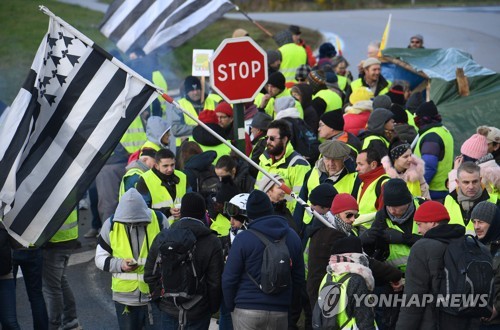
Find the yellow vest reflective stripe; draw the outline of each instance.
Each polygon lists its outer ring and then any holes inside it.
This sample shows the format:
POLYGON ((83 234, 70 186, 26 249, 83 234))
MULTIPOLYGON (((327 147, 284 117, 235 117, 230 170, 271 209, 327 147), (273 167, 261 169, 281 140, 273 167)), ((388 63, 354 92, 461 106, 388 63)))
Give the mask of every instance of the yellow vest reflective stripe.
POLYGON ((453 164, 453 158, 454 142, 451 133, 443 126, 431 128, 422 134, 419 139, 415 148, 414 154, 421 158, 422 156, 420 149, 420 145, 422 140, 427 134, 432 133, 437 133, 442 140, 445 149, 443 159, 438 162, 437 170, 436 173, 429 184, 429 190, 434 191, 446 191, 448 190, 445 184, 448 178, 448 173, 452 170, 453 164))
POLYGON ((347 87, 348 80, 345 76, 337 75, 338 81, 337 83, 339 87, 342 91, 345 91, 346 85, 347 87))
MULTIPOLYGON (((409 255, 410 251, 410 247, 404 244, 389 244, 389 256, 385 262, 389 264, 400 269, 404 273, 405 273, 409 255)), ((386 219, 386 223, 388 227, 396 230, 400 232, 404 232, 389 219, 386 219)), ((418 227, 416 223, 412 219, 411 221, 413 222, 412 231, 413 234, 418 234, 418 227)))
MULTIPOLYGON (((199 145, 203 152, 210 151, 214 151, 218 154, 212 163, 215 166, 218 160, 218 159, 224 155, 229 155, 231 152, 231 148, 228 146, 222 143, 216 146, 206 146, 199 143, 195 141, 193 137, 189 137, 187 141, 191 141, 195 142, 199 145)), ((231 143, 231 141, 227 139, 227 142, 231 143)), ((209 134, 208 131, 207 134, 209 134)))
POLYGON ((70 214, 63 224, 49 241, 53 243, 63 242, 73 240, 78 238, 78 212, 75 208, 70 214))
POLYGON ((135 175, 141 175, 144 173, 141 169, 137 168, 132 168, 128 170, 127 171, 123 177, 120 184, 119 195, 119 199, 121 199, 121 198, 126 191, 125 190, 125 178, 135 175))
POLYGON ((320 285, 319 295, 317 296, 322 296, 321 292, 324 288, 328 280, 329 283, 328 277, 331 277, 331 282, 338 282, 340 285, 340 297, 336 309, 343 311, 336 315, 337 319, 337 325, 343 327, 340 329, 357 329, 354 317, 349 320, 346 310, 347 305, 348 301, 347 296, 347 290, 350 278, 341 283, 340 282, 343 277, 348 275, 348 273, 344 273, 339 275, 327 273, 324 277, 320 285))
POLYGON ((343 104, 341 97, 336 93, 328 89, 318 91, 313 97, 313 100, 317 98, 320 98, 324 100, 326 104, 325 113, 330 111, 337 110, 342 110, 342 102, 343 104))
POLYGON ((294 43, 289 43, 282 46, 278 49, 282 55, 282 61, 280 65, 280 71, 285 77, 286 82, 296 82, 295 77, 296 71, 299 66, 307 63, 307 54, 304 48, 294 43))
MULTIPOLYGON (((143 278, 144 270, 144 266, 150 246, 156 236, 160 232, 159 221, 155 212, 151 211, 151 223, 147 225, 146 230, 148 239, 143 241, 137 262, 138 262, 138 268, 132 272, 112 273, 112 290, 115 292, 134 292, 138 287, 140 291, 145 294, 149 294, 149 286, 145 283, 143 278), (149 241, 149 247, 147 244, 149 241)), ((110 241, 110 245, 113 251, 113 257, 123 259, 130 258, 134 258, 130 244, 127 231, 127 225, 119 222, 114 222, 113 227, 109 235, 110 241)))
MULTIPOLYGON (((363 189, 364 183, 362 182, 358 191, 357 200, 359 207, 359 213, 360 215, 372 213, 377 212, 375 205, 377 200, 376 189, 377 183, 381 180, 383 180, 382 183, 390 178, 386 175, 382 175, 382 176, 370 183, 370 184, 365 191, 361 198, 361 193, 363 189)), ((371 228, 371 222, 366 223, 361 224, 367 228, 371 228)))
POLYGON ((304 250, 303 254, 305 270, 305 278, 307 281, 308 273, 308 264, 309 252, 310 242, 310 238, 308 238, 304 250))
MULTIPOLYGON (((474 225, 470 218, 464 219, 460 206, 456 200, 450 195, 447 195, 444 201, 444 205, 448 212, 450 217, 449 224, 459 224, 465 227, 466 231, 466 234, 470 234, 475 235, 474 225), (467 222, 467 225, 464 224, 467 222)), ((496 204, 498 199, 498 194, 490 194, 489 202, 496 204)))
POLYGON ((141 150, 147 148, 152 149, 156 151, 160 150, 161 148, 161 146, 160 146, 155 143, 148 140, 142 145, 141 150))
POLYGON ((143 124, 140 116, 137 116, 126 131, 122 137, 120 142, 129 154, 133 153, 140 149, 143 144, 147 141, 147 139, 143 124))
POLYGON ((362 147, 361 150, 367 149, 371 141, 379 140, 384 143, 384 144, 388 149, 389 147, 389 142, 385 139, 379 136, 375 135, 369 135, 371 136, 367 136, 363 141, 362 147))
MULTIPOLYGON (((364 86, 362 80, 362 78, 359 78, 351 82, 351 88, 353 92, 356 89, 364 86)), ((392 84, 391 82, 387 80, 388 84, 384 89, 383 89, 376 95, 375 96, 387 94, 392 84)))
POLYGON ((229 236, 229 231, 231 227, 230 221, 222 214, 220 212, 210 226, 210 229, 217 232, 219 237, 229 236))
MULTIPOLYGON (((167 189, 163 186, 161 180, 151 169, 142 174, 142 177, 150 193, 152 201, 151 206, 152 209, 159 209, 165 207, 174 207, 174 201, 172 197, 169 193, 167 189)), ((182 172, 178 170, 175 170, 174 173, 181 181, 175 185, 176 189, 176 199, 180 200, 186 193, 186 181, 187 183, 186 175, 182 172)), ((174 220, 172 216, 168 218, 169 223, 172 224, 174 220)))

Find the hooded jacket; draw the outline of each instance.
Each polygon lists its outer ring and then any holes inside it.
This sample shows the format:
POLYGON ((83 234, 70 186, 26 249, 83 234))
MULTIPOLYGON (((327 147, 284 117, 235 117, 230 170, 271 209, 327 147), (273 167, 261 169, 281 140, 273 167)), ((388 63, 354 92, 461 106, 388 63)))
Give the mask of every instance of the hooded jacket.
POLYGON ((160 117, 156 116, 149 116, 146 127, 146 136, 149 141, 163 148, 167 148, 169 145, 164 145, 161 141, 161 139, 166 132, 170 129, 170 127, 167 122, 160 117))
POLYGON ((301 97, 301 104, 304 114, 304 120, 314 132, 317 132, 319 125, 319 117, 315 109, 312 105, 312 87, 307 84, 297 84, 293 87, 299 90, 301 97))
POLYGON ((286 244, 289 250, 291 261, 291 267, 292 287, 278 294, 269 295, 262 292, 248 276, 247 272, 260 284, 264 245, 257 236, 247 230, 238 234, 233 242, 222 277, 222 285, 224 301, 229 311, 233 311, 235 307, 243 309, 287 312, 291 306, 292 296, 292 290, 299 292, 304 284, 304 263, 300 238, 287 224, 287 220, 280 216, 273 215, 259 218, 250 222, 248 228, 256 230, 275 240, 286 236, 286 244))
POLYGON ((194 191, 198 191, 197 173, 207 171, 214 171, 212 163, 217 156, 217 153, 214 151, 205 151, 200 154, 190 157, 186 163, 185 163, 183 172, 186 174, 188 184, 194 191))
MULTIPOLYGON (((215 233, 208 228, 199 220, 191 218, 183 218, 173 224, 171 228, 186 228, 191 230, 196 237, 197 240, 194 259, 194 265, 197 274, 203 274, 202 285, 204 289, 203 297, 200 301, 187 311, 187 320, 196 320, 209 314, 213 314, 219 309, 221 301, 221 275, 223 267, 223 254, 221 244, 215 233)), ((166 232, 170 229, 164 229, 156 238, 153 242, 144 269, 144 279, 150 288, 150 292, 154 292, 161 289, 161 273, 159 270, 155 271, 156 266, 159 255, 159 249, 165 238, 166 232)), ((161 310, 171 316, 176 317, 179 315, 179 309, 170 300, 160 300, 158 305, 161 310)))

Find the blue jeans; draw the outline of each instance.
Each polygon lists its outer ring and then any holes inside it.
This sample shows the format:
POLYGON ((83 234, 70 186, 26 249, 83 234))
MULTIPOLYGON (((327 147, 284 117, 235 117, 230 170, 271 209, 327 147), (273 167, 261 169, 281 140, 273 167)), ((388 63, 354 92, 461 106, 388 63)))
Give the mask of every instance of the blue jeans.
POLYGON ((47 310, 42 290, 42 271, 43 261, 41 249, 21 249, 13 251, 13 274, 16 279, 19 266, 22 271, 28 297, 30 302, 33 321, 33 326, 35 330, 44 330, 48 329, 48 317, 47 310))
POLYGON ((10 278, 8 279, 0 279, 0 324, 2 329, 7 330, 18 330, 20 329, 19 325, 17 321, 16 306, 16 295, 15 278, 10 278))
POLYGON ((151 329, 162 329, 161 324, 161 313, 157 306, 154 306, 154 304, 149 304, 141 306, 127 306, 115 301, 115 308, 119 326, 120 330, 151 329))
POLYGON ((50 329, 73 329, 79 326, 79 322, 77 316, 75 298, 66 277, 66 270, 71 251, 67 250, 51 249, 43 249, 43 260, 44 264, 43 271, 43 282, 44 280, 43 290, 47 303, 50 329))
MULTIPOLYGON (((212 315, 208 314, 200 319, 194 320, 187 320, 182 329, 185 330, 206 330, 210 327, 211 316, 212 315)), ((179 318, 171 316, 166 313, 162 313, 162 329, 171 330, 175 330, 179 329, 179 318)), ((187 317, 189 317, 189 313, 187 317)))

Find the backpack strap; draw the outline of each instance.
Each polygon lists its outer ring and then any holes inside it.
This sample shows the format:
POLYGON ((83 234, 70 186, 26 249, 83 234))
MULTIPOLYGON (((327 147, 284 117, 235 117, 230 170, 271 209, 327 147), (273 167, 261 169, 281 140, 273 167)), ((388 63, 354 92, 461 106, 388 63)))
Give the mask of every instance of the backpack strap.
POLYGON ((381 188, 384 183, 390 179, 387 175, 384 175, 380 177, 376 184, 375 191, 377 198, 380 196, 381 192, 381 188))

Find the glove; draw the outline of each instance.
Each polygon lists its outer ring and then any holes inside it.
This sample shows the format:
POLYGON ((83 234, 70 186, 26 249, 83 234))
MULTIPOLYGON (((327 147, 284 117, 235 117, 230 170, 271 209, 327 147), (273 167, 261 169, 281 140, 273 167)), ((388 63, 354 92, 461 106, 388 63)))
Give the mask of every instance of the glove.
POLYGON ((392 244, 404 244, 408 241, 404 238, 404 233, 392 228, 388 228, 384 230, 383 237, 386 242, 392 244))

